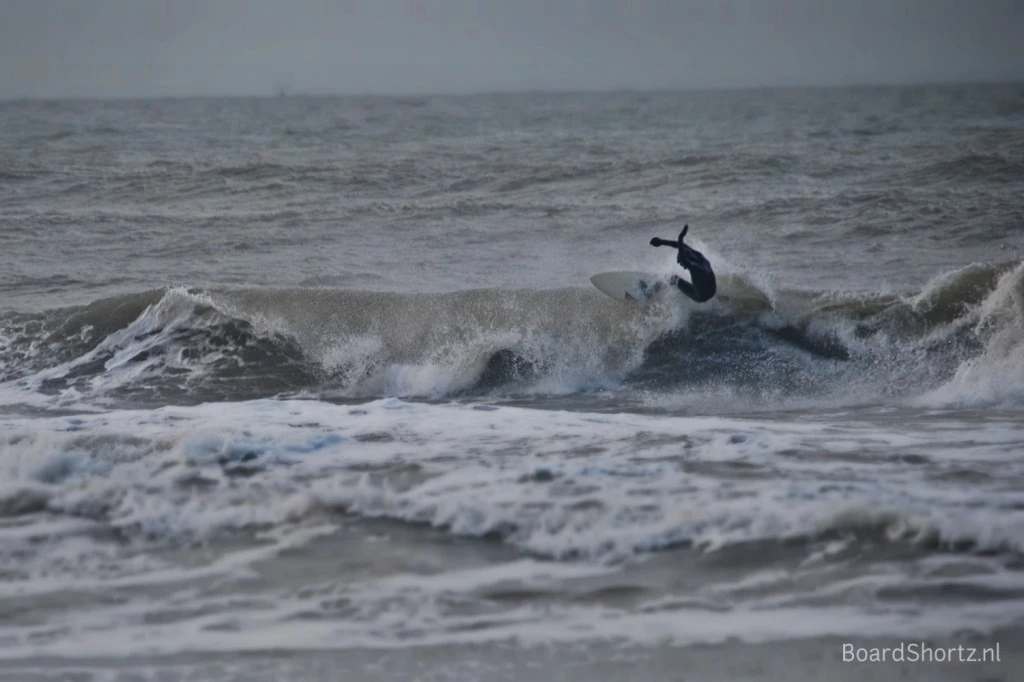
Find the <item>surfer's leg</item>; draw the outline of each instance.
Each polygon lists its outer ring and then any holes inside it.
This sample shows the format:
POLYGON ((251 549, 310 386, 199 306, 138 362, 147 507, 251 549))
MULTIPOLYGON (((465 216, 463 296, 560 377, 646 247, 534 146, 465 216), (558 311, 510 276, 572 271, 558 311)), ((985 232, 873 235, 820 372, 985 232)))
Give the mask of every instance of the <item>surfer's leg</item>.
POLYGON ((675 285, 680 291, 693 300, 700 302, 701 300, 697 292, 691 283, 679 277, 675 277, 675 285))
POLYGON ((696 295, 692 297, 698 302, 705 302, 713 298, 716 293, 717 287, 715 276, 708 263, 705 267, 692 267, 690 270, 690 278, 696 295))
POLYGON ((693 263, 688 267, 690 278, 689 282, 675 276, 672 281, 680 291, 698 303, 703 303, 714 297, 717 289, 716 278, 708 262, 702 258, 703 262, 693 263))
POLYGON ((717 287, 715 276, 710 263, 699 251, 683 244, 679 251, 678 263, 685 269, 689 271, 690 277, 690 287, 691 293, 680 287, 683 292, 698 302, 704 302, 711 299, 715 295, 717 287))

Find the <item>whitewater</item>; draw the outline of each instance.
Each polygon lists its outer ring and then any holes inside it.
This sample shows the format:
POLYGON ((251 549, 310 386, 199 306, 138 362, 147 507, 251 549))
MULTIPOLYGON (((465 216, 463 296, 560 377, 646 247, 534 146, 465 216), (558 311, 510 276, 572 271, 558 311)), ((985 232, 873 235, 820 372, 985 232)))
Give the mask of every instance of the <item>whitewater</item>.
MULTIPOLYGON (((883 647, 904 640, 994 646, 1019 663, 1024 608, 1024 90, 1013 85, 673 93, 538 94, 459 97, 0 102, 0 679, 552 679, 664 679, 685 669, 707 679, 777 679, 799 660, 815 679, 863 679, 863 668, 834 666, 844 642, 883 647), (705 305, 668 292, 645 306, 615 301, 589 286, 589 275, 616 268, 675 274, 672 257, 647 245, 651 236, 672 238, 684 223, 717 272, 720 292, 705 305)), ((878 679, 964 679, 966 668, 891 668, 878 679)), ((1011 680, 1006 664, 975 671, 1011 680)))

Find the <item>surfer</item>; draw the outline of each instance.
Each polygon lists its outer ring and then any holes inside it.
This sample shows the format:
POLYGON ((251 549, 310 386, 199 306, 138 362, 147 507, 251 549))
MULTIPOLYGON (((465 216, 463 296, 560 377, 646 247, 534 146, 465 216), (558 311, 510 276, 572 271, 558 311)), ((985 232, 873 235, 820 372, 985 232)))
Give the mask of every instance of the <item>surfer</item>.
POLYGON ((677 241, 670 241, 656 237, 651 239, 650 243, 652 247, 670 246, 678 249, 677 263, 690 272, 690 282, 673 275, 670 282, 686 295, 698 303, 708 301, 715 295, 717 287, 714 273, 708 260, 698 251, 684 244, 683 240, 688 230, 688 225, 684 225, 677 241))

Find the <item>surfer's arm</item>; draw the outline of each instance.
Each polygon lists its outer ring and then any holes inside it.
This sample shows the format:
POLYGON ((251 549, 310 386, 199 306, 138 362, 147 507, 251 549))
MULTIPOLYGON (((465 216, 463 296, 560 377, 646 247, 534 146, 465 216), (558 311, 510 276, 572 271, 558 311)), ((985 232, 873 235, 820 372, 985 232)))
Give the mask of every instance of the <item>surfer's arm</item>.
POLYGON ((651 239, 650 243, 652 247, 669 246, 678 249, 680 249, 683 244, 683 239, 688 231, 688 225, 684 225, 683 229, 680 233, 678 240, 674 241, 667 240, 656 237, 651 239))

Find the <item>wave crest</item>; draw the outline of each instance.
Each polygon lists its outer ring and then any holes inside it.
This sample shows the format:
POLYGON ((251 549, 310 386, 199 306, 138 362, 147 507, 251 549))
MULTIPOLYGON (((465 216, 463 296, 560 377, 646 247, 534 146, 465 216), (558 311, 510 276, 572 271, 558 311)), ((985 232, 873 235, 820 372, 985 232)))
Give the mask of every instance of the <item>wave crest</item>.
POLYGON ((938 276, 914 296, 775 291, 750 276, 722 276, 719 296, 711 305, 696 306, 673 294, 646 306, 625 305, 589 289, 527 290, 474 290, 435 294, 412 294, 302 288, 213 291, 174 289, 141 292, 40 314, 6 313, 0 321, 0 374, 5 382, 51 395, 72 390, 81 395, 115 400, 148 398, 185 402, 252 398, 313 390, 339 399, 391 396, 439 398, 481 394, 560 395, 607 390, 746 397, 756 403, 802 398, 847 401, 877 395, 958 403, 1024 399, 1014 387, 1024 384, 1024 352, 1020 330, 1024 323, 1024 263, 972 266, 938 276))

